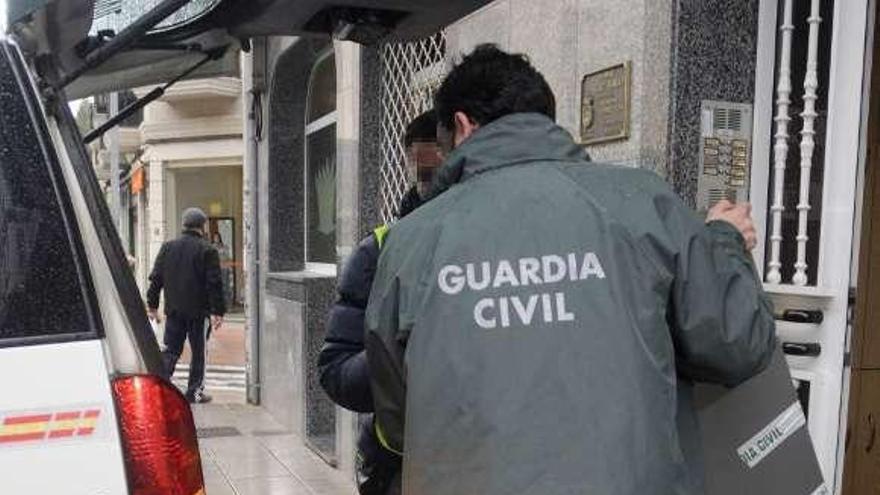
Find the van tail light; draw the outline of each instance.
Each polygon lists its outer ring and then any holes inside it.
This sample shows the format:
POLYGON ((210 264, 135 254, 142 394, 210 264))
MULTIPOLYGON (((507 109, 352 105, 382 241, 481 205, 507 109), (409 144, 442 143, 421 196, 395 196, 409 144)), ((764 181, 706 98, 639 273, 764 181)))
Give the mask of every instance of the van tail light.
POLYGON ((193 417, 189 405, 182 394, 172 385, 163 379, 153 375, 128 375, 113 379, 113 387, 129 485, 131 495, 204 495, 204 484, 200 456, 193 417))

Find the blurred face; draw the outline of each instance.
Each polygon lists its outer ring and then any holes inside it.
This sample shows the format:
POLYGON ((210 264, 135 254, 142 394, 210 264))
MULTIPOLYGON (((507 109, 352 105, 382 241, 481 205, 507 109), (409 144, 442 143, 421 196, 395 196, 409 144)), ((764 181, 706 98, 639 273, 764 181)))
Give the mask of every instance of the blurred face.
POLYGON ((409 184, 416 185, 419 195, 423 197, 429 192, 433 180, 442 163, 442 159, 438 143, 434 141, 413 142, 406 150, 406 162, 407 176, 409 184))
POLYGON ((441 155, 445 158, 454 148, 454 133, 442 125, 438 123, 437 128, 437 142, 441 155))

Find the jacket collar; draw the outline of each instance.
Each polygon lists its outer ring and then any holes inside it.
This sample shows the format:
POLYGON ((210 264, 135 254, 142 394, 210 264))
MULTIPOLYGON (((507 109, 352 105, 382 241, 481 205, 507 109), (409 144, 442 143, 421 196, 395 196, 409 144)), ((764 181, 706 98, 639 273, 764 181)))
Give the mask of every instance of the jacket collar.
POLYGON ((547 116, 535 113, 518 113, 502 117, 479 129, 449 155, 443 167, 438 173, 434 194, 438 194, 456 183, 465 181, 474 176, 491 170, 533 161, 574 161, 589 160, 589 156, 582 147, 575 143, 570 134, 547 116))
POLYGON ((189 229, 185 229, 182 231, 182 235, 189 236, 197 237, 198 238, 202 238, 203 236, 201 232, 195 230, 189 229))

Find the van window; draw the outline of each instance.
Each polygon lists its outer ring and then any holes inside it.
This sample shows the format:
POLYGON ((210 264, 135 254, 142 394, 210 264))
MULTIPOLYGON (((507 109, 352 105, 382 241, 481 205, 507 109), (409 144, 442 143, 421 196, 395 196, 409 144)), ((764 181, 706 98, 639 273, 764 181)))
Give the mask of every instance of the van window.
POLYGON ((40 146, 37 131, 30 117, 24 94, 19 86, 5 47, 0 43, 0 346, 14 344, 11 340, 43 340, 47 337, 91 332, 83 288, 77 268, 77 261, 50 170, 40 146))

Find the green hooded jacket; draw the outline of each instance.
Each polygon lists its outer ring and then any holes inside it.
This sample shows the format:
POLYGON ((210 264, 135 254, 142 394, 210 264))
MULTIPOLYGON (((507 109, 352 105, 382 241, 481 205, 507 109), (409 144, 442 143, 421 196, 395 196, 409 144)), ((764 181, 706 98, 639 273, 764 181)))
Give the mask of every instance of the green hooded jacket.
POLYGON ((482 127, 450 155, 440 175, 441 194, 392 227, 379 262, 367 314, 366 339, 379 432, 387 446, 404 454, 403 490, 406 495, 694 494, 700 490, 692 475, 697 461, 684 454, 690 433, 681 433, 678 423, 690 403, 679 399, 680 382, 703 381, 735 386, 765 368, 776 344, 772 309, 739 232, 724 221, 706 224, 653 172, 591 163, 568 133, 541 114, 513 114, 482 127))

